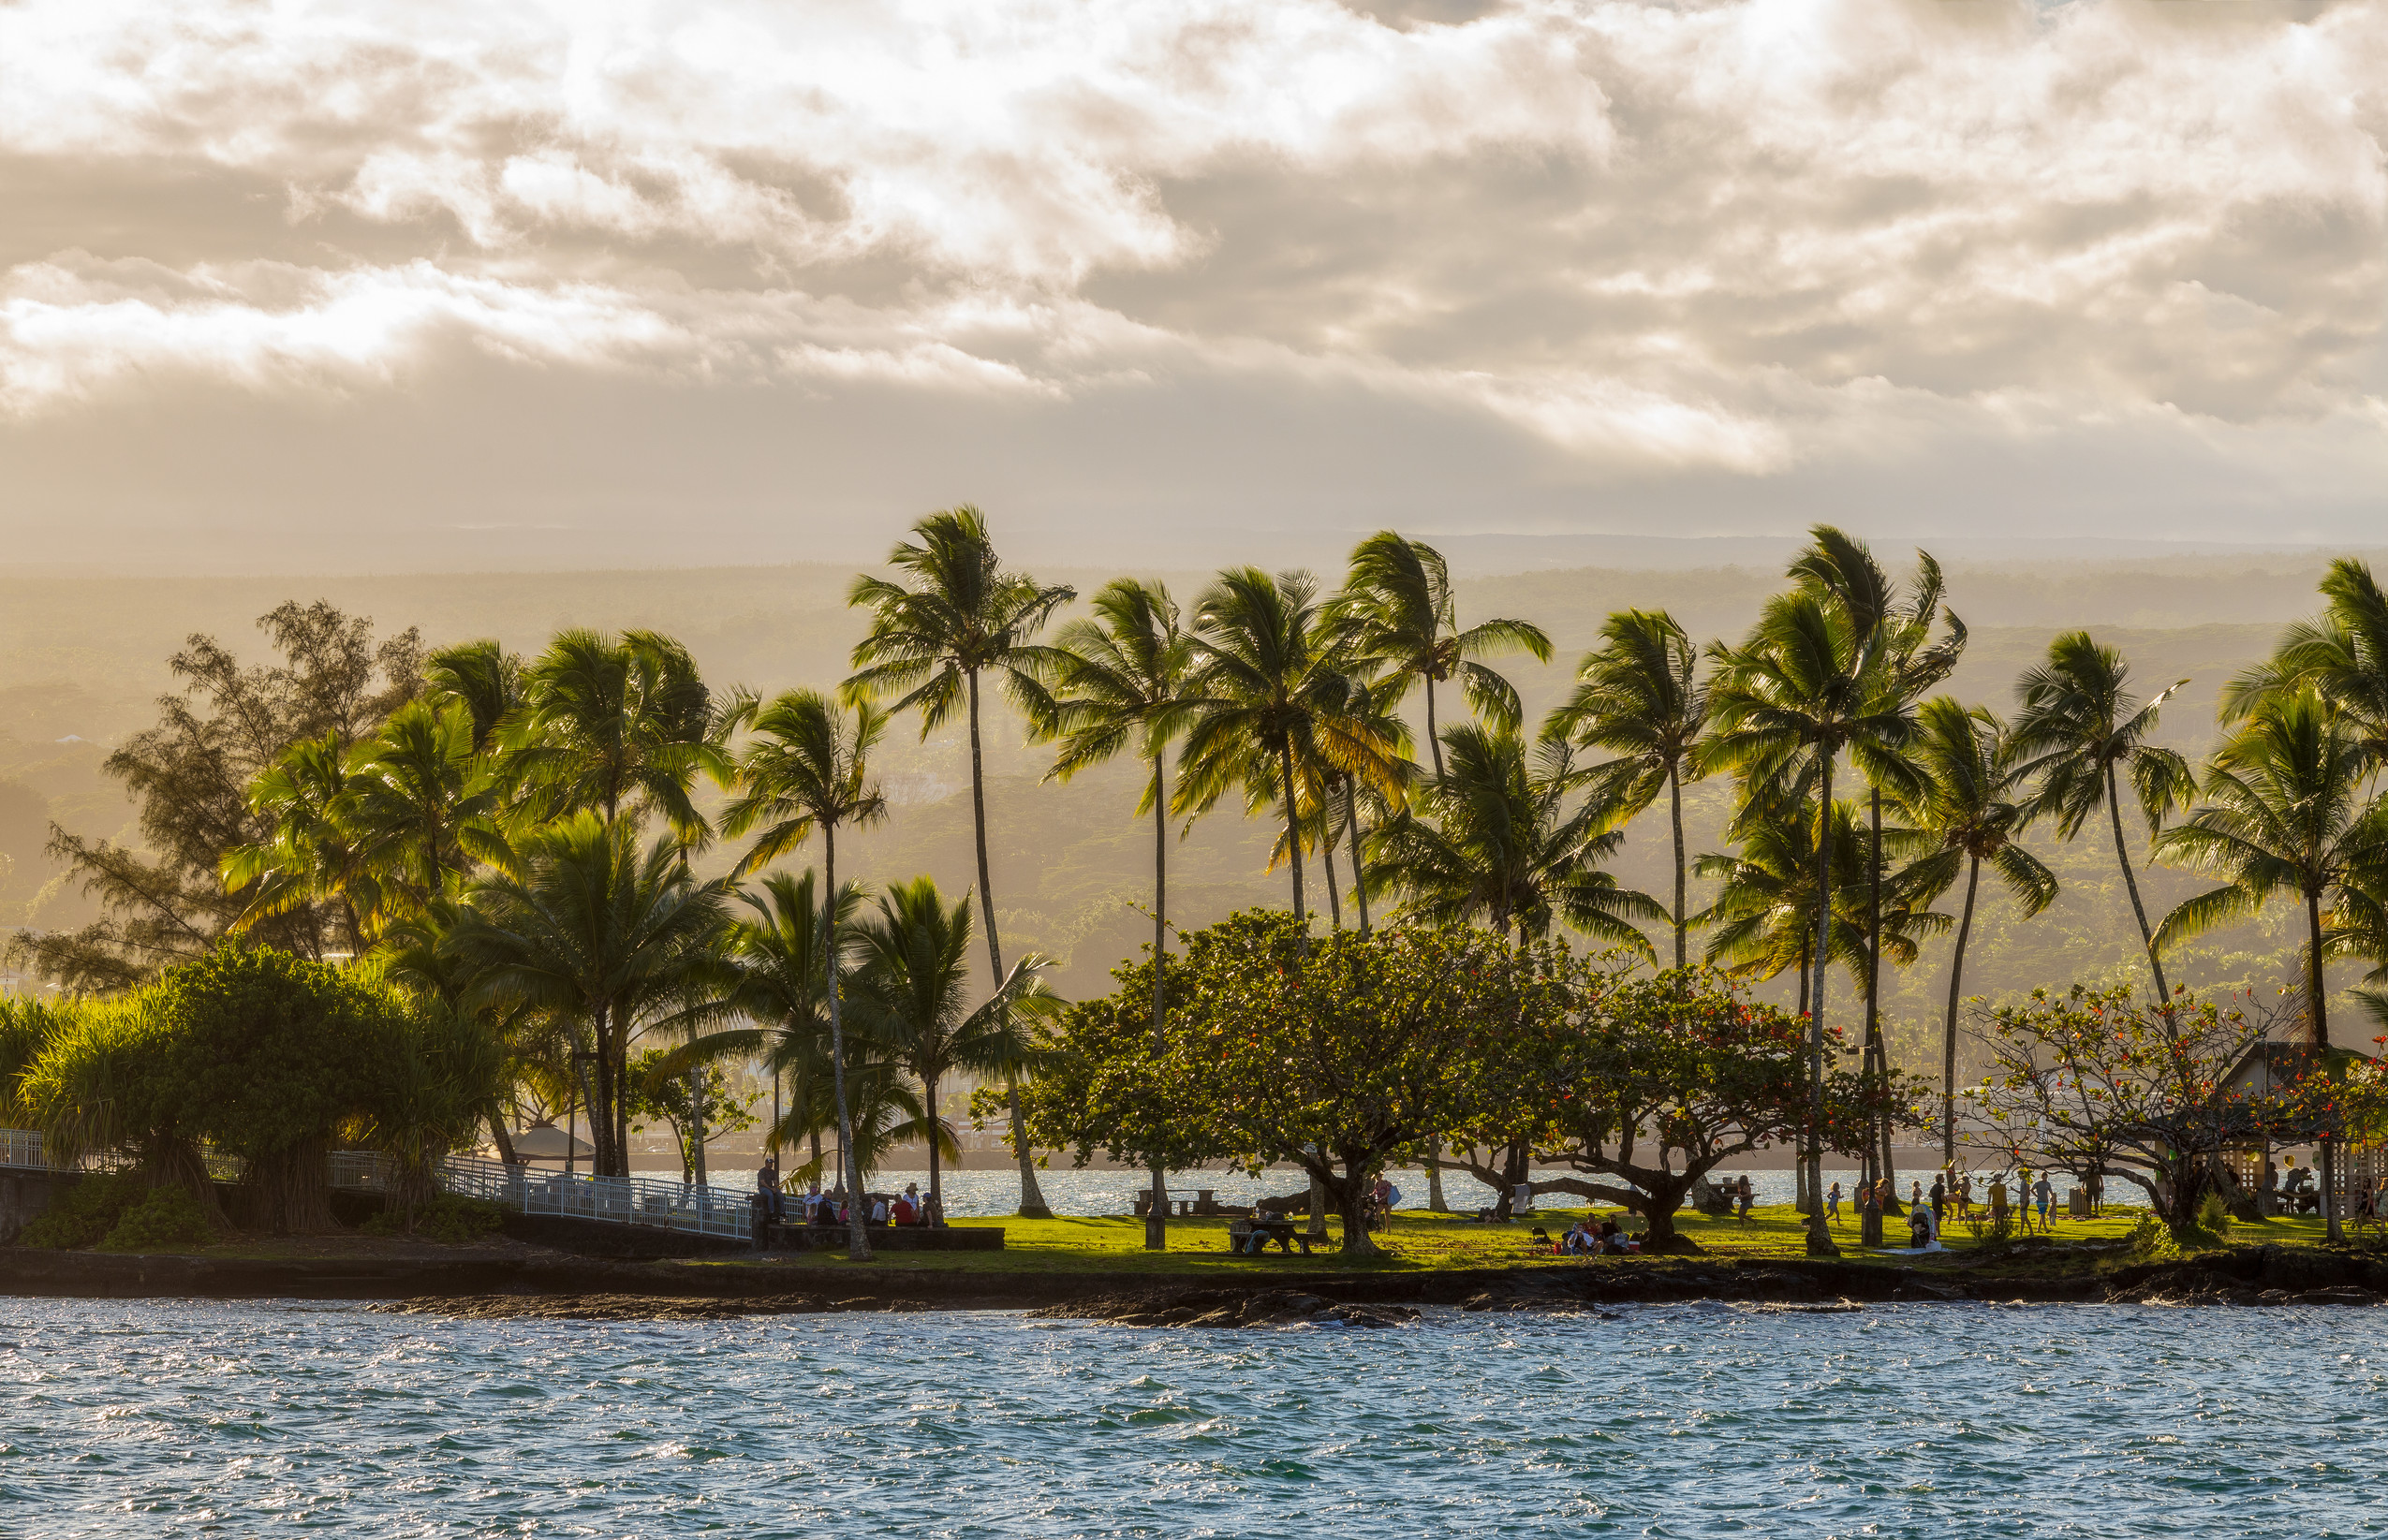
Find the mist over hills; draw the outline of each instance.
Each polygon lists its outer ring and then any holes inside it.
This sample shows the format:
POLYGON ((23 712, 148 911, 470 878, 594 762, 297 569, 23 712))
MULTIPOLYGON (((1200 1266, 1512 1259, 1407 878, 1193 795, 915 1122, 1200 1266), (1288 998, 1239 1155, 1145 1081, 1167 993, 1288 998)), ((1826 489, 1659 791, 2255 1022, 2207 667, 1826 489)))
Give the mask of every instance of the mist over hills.
MULTIPOLYGON (((255 619, 285 598, 324 598, 391 631, 415 624, 431 645, 485 635, 529 653, 563 625, 657 627, 686 641, 715 688, 834 684, 862 622, 843 601, 853 566, 826 563, 782 566, 360 576, 0 577, 0 920, 42 928, 78 923, 94 913, 42 853, 51 820, 81 834, 132 839, 129 805, 100 767, 112 745, 155 720, 155 697, 173 686, 166 660, 193 631, 213 634, 245 660, 266 655, 255 619)), ((2190 681, 2164 716, 2162 739, 2194 756, 2211 744, 2218 687, 2269 647, 2280 623, 2310 613, 2325 557, 2313 551, 2248 550, 1994 561, 1935 540, 1950 573, 1950 604, 1971 628, 1971 642, 1948 693, 2008 710, 2013 682, 2058 630, 2086 626, 2124 652, 2144 692, 2190 681)), ((1150 939, 1151 823, 1131 817, 1142 771, 1122 762, 1062 785, 1040 785, 1050 756, 1002 715, 989 737, 992 859, 1007 949, 1037 948, 1061 960, 1056 985, 1071 997, 1105 992, 1108 968, 1150 939)), ((1627 607, 1669 609, 1696 637, 1736 636, 1784 579, 1774 561, 1709 566, 1585 566, 1472 576, 1460 583, 1462 623, 1499 614, 1540 623, 1558 646, 1552 667, 1508 659, 1531 719, 1557 700, 1607 613, 1627 607)), ((2018 925, 1986 883, 1966 978, 1969 996, 2134 975, 2137 942, 2109 844, 2101 836, 2062 845, 2040 830, 2033 843, 2066 882, 2062 898, 2040 920, 2018 925)), ((923 741, 899 721, 879 761, 896 813, 886 827, 840 843, 865 881, 930 873, 956 894, 972 881, 966 746, 954 732, 923 741)), ((1224 807, 1171 843, 1171 919, 1191 929, 1244 904, 1288 902, 1287 874, 1262 870, 1274 829, 1224 807)), ((2290 974, 2293 938, 2286 913, 2221 932, 2181 953, 2180 975, 2198 985, 2248 984, 2267 993, 2290 974)), ((1894 1038, 1919 1049, 1937 1029, 1946 987, 1947 944, 1935 943, 1885 990, 1894 1038)), ((1664 823, 1655 814, 1633 827, 1616 870, 1623 882, 1662 893, 1671 882, 1664 823)), ((1687 807, 1692 850, 1720 849, 1726 787, 1691 787, 1687 807)), ((2204 884, 2158 867, 2144 881, 2157 914, 2204 884)), ((1036 564, 1039 578, 1090 589, 1120 570, 1036 564)), ((1143 570, 1190 600, 1207 570, 1143 570)), ((1911 565, 1902 548, 1878 540, 1877 551, 1895 573, 1911 565)), ((1310 902, 1324 913, 1329 896, 1314 868, 1310 902)), ((1311 563, 1330 581, 1341 569, 1335 555, 1311 563)), ((1276 555, 1273 541, 1254 541, 1253 557, 1276 555)))

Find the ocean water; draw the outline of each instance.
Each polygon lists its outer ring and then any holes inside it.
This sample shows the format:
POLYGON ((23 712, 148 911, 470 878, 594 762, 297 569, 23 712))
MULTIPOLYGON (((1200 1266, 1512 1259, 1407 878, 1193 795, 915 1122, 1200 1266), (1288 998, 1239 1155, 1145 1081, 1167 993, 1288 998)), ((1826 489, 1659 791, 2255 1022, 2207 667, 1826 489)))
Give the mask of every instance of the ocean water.
POLYGON ((37 1537, 329 1534, 381 1536, 2334 1536, 2386 1533, 2388 1349, 2373 1312, 1899 1305, 1838 1315, 1783 1314, 1722 1305, 1627 1308, 1614 1320, 1437 1313, 1401 1330, 1156 1331, 994 1313, 812 1316, 719 1323, 469 1323, 321 1303, 0 1300, 0 1533, 37 1537))
MULTIPOLYGON (((1144 1190, 1149 1179, 1141 1172, 1062 1169, 1039 1173, 1048 1203, 1056 1214, 1125 1214, 1132 1212, 1134 1195, 1144 1190)), ((1019 1181, 1015 1171, 944 1172, 947 1210, 951 1217, 993 1217, 1017 1212, 1019 1181)), ((1257 1197, 1306 1191, 1306 1179, 1301 1173, 1273 1170, 1255 1180, 1236 1171, 1208 1170, 1172 1173, 1166 1180, 1172 1190, 1214 1189, 1219 1202, 1248 1205, 1257 1197)), ((1496 1195, 1469 1176, 1445 1172, 1446 1204, 1467 1213, 1494 1203, 1496 1195)), ((1790 1205, 1794 1197, 1794 1175, 1787 1169, 1749 1171, 1758 1205, 1790 1205)), ((1390 1171, 1404 1209, 1426 1209, 1427 1179, 1423 1169, 1390 1171)), ((909 1181, 926 1187, 926 1171, 887 1170, 874 1176, 875 1187, 899 1191, 909 1181)), ((2109 1183, 2109 1205, 2143 1203, 2136 1189, 2118 1181, 2109 1183)), ((1824 1170, 1825 1182, 1839 1182, 1845 1195, 1854 1190, 1858 1176, 1856 1169, 1824 1170)), ((1564 1194, 1546 1194, 1538 1201, 1542 1208, 1581 1207, 1581 1201, 1564 1194)), ((1928 1191, 1931 1171, 1902 1172, 1898 1184, 1903 1196, 1919 1178, 1928 1191)), ((1535 1173, 1538 1179, 1575 1174, 1553 1169, 1535 1173)), ((2056 1181, 2060 1205, 2067 1180, 2056 1181)), ((1744 1172, 1727 1172, 1720 1180, 1732 1181, 1744 1172)), ((725 1172, 718 1180, 731 1181, 734 1176, 725 1172)))

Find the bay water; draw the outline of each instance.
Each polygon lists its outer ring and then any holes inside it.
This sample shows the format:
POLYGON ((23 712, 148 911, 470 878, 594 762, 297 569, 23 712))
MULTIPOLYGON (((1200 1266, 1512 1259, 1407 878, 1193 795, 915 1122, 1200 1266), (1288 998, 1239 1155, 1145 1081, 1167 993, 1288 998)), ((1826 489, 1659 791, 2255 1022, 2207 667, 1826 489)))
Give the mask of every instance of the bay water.
POLYGON ((995 1313, 799 1316, 708 1323, 468 1322, 335 1303, 0 1300, 0 1533, 38 1537, 329 1534, 389 1536, 1318 1536, 1321 1535, 2319 1536, 2388 1534, 2387 1316, 2368 1311, 1894 1305, 1823 1316, 1716 1304, 1618 1308, 1613 1319, 1432 1312, 1395 1330, 1157 1331, 995 1313))

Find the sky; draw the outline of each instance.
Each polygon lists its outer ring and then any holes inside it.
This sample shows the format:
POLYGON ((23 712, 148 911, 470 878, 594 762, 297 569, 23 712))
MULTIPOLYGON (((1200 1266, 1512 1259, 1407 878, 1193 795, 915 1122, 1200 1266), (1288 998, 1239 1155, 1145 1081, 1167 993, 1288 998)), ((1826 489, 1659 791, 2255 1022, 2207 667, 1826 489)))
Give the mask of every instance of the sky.
POLYGON ((2388 527, 2388 4, 2204 6, 2119 0, 1758 0, 1743 5, 1281 0, 813 0, 778 4, 19 0, 0 5, 0 565, 49 569, 346 570, 868 559, 921 512, 972 501, 1024 558, 1184 563, 1305 557, 1376 526, 1591 558, 1639 541, 1780 535, 1822 518, 1879 536, 2376 544, 2388 527))

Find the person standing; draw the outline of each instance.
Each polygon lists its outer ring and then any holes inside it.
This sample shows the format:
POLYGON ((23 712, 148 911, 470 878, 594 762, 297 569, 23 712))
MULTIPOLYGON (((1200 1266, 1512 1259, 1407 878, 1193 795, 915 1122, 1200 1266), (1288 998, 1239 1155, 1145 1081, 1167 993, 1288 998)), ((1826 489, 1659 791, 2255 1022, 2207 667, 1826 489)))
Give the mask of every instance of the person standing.
POLYGON ((2050 1232, 2053 1189, 2043 1169, 2032 1189, 2032 1195, 2037 1205, 2041 1226, 2043 1233, 2050 1232))
POLYGON ((1929 1192, 1929 1203, 1937 1229, 1944 1220, 1948 1202, 1948 1191, 1945 1177, 1936 1176, 1936 1180, 1929 1192))
POLYGON ((1829 1187, 1826 1196, 1826 1206, 1828 1224, 1837 1228, 1839 1218, 1839 1210, 1843 1200, 1841 1184, 1835 1180, 1829 1187))
POLYGON ((1745 1172, 1740 1177, 1736 1185, 1736 1199, 1740 1223, 1746 1225, 1749 1223, 1754 1206, 1754 1191, 1750 1177, 1745 1172))

